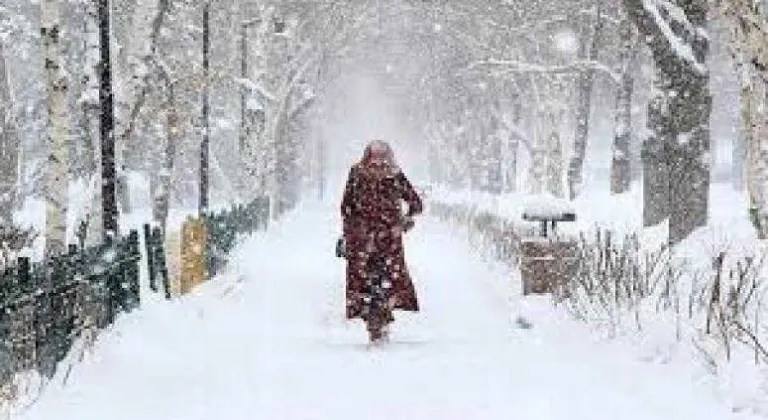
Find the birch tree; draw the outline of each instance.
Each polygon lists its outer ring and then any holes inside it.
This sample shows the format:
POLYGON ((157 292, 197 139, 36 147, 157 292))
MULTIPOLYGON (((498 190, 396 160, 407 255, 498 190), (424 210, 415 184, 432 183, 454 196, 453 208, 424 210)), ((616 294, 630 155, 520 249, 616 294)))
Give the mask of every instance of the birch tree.
POLYGON ((99 140, 99 34, 98 9, 95 1, 90 1, 82 5, 85 9, 84 60, 84 69, 82 79, 81 96, 78 100, 80 110, 82 126, 80 132, 86 138, 84 143, 91 148, 89 161, 86 165, 87 181, 87 205, 76 227, 80 228, 80 223, 85 223, 86 229, 86 243, 93 244, 101 242, 103 238, 102 196, 102 179, 99 164, 101 156, 101 146, 99 140))
POLYGON ((68 193, 68 129, 67 102, 68 80, 61 67, 60 37, 61 29, 58 0, 42 0, 40 4, 41 8, 41 34, 44 50, 44 65, 48 90, 48 102, 49 124, 47 147, 48 155, 46 182, 46 255, 51 256, 64 253, 66 249, 66 220, 68 193))
POLYGON ((15 127, 14 114, 12 105, 14 101, 12 96, 2 38, 0 38, 0 225, 9 226, 13 224, 13 212, 16 206, 18 191, 18 162, 20 142, 15 127))
MULTIPOLYGON (((740 96, 741 138, 739 142, 746 151, 745 175, 749 201, 749 210, 751 218, 761 238, 768 238, 768 87, 768 11, 763 11, 762 16, 757 3, 745 0, 732 0, 719 3, 730 28, 730 49, 734 59, 740 82, 740 96)), ((737 165, 740 156, 734 156, 734 160, 737 165)))
POLYGON ((160 33, 170 9, 171 0, 139 0, 135 7, 131 22, 130 38, 128 40, 128 52, 126 56, 128 68, 124 90, 119 88, 117 97, 118 113, 117 124, 118 136, 116 140, 116 165, 118 169, 117 192, 124 210, 128 208, 129 202, 127 179, 123 169, 126 165, 125 151, 131 146, 140 114, 146 102, 151 87, 149 82, 152 75, 151 68, 151 63, 156 54, 160 33))

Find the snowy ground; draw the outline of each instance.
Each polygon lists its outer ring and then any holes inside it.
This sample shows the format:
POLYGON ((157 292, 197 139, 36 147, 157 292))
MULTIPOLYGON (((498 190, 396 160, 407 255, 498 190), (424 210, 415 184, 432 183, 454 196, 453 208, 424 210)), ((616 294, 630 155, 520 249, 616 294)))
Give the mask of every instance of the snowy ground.
POLYGON ((583 325, 552 309, 549 301, 520 298, 518 279, 500 266, 490 264, 474 253, 465 240, 443 225, 426 220, 407 239, 408 258, 423 308, 420 314, 399 316, 390 346, 382 350, 367 350, 362 325, 343 321, 343 263, 333 257, 333 243, 338 232, 335 208, 307 204, 264 233, 248 240, 238 249, 232 271, 203 286, 195 294, 171 303, 149 302, 141 312, 121 318, 112 331, 104 333, 89 357, 75 368, 66 385, 52 384, 38 402, 19 417, 24 420, 171 419, 447 419, 748 419, 747 413, 736 414, 705 384, 681 366, 640 361, 618 343, 598 341, 583 325), (533 329, 520 328, 515 321, 520 314, 533 322, 533 329))

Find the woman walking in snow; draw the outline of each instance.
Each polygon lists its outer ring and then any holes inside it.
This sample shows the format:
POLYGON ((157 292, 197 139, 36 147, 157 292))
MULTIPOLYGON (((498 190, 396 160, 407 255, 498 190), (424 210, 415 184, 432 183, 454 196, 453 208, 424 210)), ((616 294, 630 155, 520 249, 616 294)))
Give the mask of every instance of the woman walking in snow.
MULTIPOLYGON (((407 178, 396 164, 391 147, 384 141, 376 140, 366 146, 362 160, 353 166, 349 173, 341 205, 347 263, 346 278, 346 315, 348 319, 362 318, 366 293, 366 268, 370 257, 375 253, 385 262, 386 278, 390 279, 392 286, 388 304, 390 309, 418 312, 419 308, 417 297, 405 261, 402 234, 413 226, 413 217, 421 213, 423 208, 421 199, 407 178), (408 204, 408 209, 404 216, 401 210, 401 200, 408 204)), ((374 343, 387 337, 386 327, 381 332, 369 326, 370 340, 374 343)), ((390 312, 387 323, 394 321, 390 312)))

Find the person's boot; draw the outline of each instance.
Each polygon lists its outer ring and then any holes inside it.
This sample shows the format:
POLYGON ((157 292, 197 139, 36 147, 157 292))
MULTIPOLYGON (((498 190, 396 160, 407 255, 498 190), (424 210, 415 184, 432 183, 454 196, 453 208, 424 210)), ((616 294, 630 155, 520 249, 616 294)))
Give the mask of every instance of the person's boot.
POLYGON ((382 335, 383 337, 382 330, 380 329, 370 329, 369 331, 368 329, 369 337, 369 343, 375 345, 375 344, 379 344, 382 340, 382 335))

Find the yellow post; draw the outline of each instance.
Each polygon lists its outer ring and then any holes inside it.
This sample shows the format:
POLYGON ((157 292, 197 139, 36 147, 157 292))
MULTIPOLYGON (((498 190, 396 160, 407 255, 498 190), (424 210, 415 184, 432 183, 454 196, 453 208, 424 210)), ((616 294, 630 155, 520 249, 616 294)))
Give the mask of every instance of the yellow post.
POLYGON ((180 282, 180 294, 186 294, 205 281, 206 277, 205 251, 206 249, 206 227, 203 221, 199 219, 189 219, 183 224, 182 231, 181 262, 182 262, 180 282))
POLYGON ((168 272, 170 287, 172 296, 179 296, 181 293, 181 274, 182 270, 181 257, 181 248, 182 240, 181 231, 176 230, 167 232, 165 245, 166 255, 166 261, 168 272))

